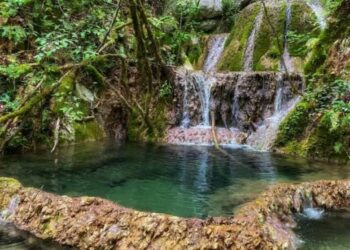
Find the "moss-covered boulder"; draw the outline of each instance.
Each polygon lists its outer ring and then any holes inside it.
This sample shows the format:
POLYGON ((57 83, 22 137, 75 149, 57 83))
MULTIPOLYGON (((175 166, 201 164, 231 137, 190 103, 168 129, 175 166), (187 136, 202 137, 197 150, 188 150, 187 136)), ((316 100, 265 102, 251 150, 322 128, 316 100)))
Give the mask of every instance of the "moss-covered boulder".
MULTIPOLYGON (((4 211, 8 208, 12 198, 18 192, 21 187, 21 184, 16 180, 11 178, 1 177, 0 178, 0 191, 1 195, 0 204, 0 209, 3 211, 4 211)), ((2 212, 2 216, 4 216, 4 215, 2 212)))
POLYGON ((307 78, 307 91, 301 103, 288 116, 281 125, 276 142, 276 149, 285 153, 294 154, 306 157, 347 162, 350 160, 350 87, 350 43, 348 38, 350 34, 349 26, 346 24, 350 22, 350 0, 339 1, 339 5, 332 10, 328 21, 328 25, 313 45, 312 51, 306 64, 305 71, 307 78))
MULTIPOLYGON (((273 1, 266 5, 267 15, 260 2, 250 5, 241 11, 237 18, 233 27, 222 58, 219 64, 220 71, 239 71, 243 70, 245 52, 249 37, 254 28, 259 12, 263 15, 261 23, 256 29, 257 34, 255 40, 255 44, 253 54, 253 70, 260 71, 276 71, 279 69, 281 54, 281 49, 283 49, 284 38, 286 23, 286 8, 287 6, 285 1, 273 1)), ((301 71, 307 54, 307 44, 310 39, 318 35, 319 31, 315 15, 305 1, 293 0, 291 3, 291 20, 288 31, 288 47, 294 66, 295 71, 301 71)))
POLYGON ((223 71, 241 71, 243 64, 244 53, 248 38, 254 26, 255 19, 261 10, 261 5, 257 3, 248 6, 243 10, 241 12, 236 19, 235 24, 230 35, 227 40, 225 49, 221 59, 218 65, 218 70, 223 71))

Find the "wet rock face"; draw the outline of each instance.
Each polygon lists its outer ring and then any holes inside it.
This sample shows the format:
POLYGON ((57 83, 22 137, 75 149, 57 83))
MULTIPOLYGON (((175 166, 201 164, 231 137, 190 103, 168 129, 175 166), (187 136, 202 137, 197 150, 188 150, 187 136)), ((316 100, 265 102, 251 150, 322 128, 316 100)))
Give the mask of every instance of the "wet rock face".
POLYGON ((283 184, 272 187, 254 201, 242 206, 233 217, 227 218, 214 217, 206 220, 196 219, 186 219, 168 215, 142 212, 124 208, 106 200, 90 197, 72 198, 64 196, 59 196, 36 189, 22 187, 19 183, 12 179, 0 178, 1 198, 7 201, 1 204, 1 211, 12 209, 8 217, 2 219, 12 223, 18 228, 29 232, 42 239, 50 239, 60 244, 81 249, 296 249, 296 238, 292 230, 296 224, 293 214, 307 208, 305 204, 309 204, 329 210, 334 210, 350 206, 350 181, 320 181, 295 185, 283 184))
POLYGON ((210 100, 210 111, 214 111, 216 124, 222 127, 236 127, 243 131, 247 132, 251 131, 265 119, 273 114, 275 107, 275 98, 280 82, 284 82, 284 86, 282 96, 283 103, 286 103, 295 97, 296 93, 293 92, 293 88, 301 89, 303 84, 303 80, 301 76, 297 74, 290 75, 291 83, 289 85, 289 80, 287 75, 281 73, 269 72, 261 72, 245 73, 241 72, 221 73, 213 73, 193 72, 181 69, 176 71, 175 84, 175 96, 173 104, 173 111, 176 121, 174 125, 177 126, 181 125, 185 113, 187 112, 189 120, 188 126, 195 126, 203 123, 203 103, 200 96, 199 75, 208 82, 211 82, 210 100))

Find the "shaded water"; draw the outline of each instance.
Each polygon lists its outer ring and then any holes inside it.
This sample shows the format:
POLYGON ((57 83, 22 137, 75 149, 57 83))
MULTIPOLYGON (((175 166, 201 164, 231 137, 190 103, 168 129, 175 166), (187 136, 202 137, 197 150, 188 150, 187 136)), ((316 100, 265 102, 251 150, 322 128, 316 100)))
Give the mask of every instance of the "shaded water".
POLYGON ((321 218, 317 219, 311 219, 300 216, 299 223, 296 232, 300 236, 301 242, 300 249, 305 250, 346 250, 350 249, 350 211, 339 211, 341 212, 327 213, 321 218))

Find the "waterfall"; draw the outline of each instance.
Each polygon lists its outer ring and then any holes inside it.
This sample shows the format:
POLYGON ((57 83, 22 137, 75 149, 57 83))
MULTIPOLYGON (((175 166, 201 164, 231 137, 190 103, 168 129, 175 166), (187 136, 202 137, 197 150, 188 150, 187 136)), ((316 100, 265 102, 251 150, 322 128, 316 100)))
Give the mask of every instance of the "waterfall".
POLYGON ((319 0, 307 0, 307 3, 308 5, 315 14, 319 25, 321 28, 322 29, 326 28, 327 25, 325 12, 319 0))
POLYGON ((283 54, 283 62, 281 62, 281 70, 285 72, 288 71, 288 72, 292 72, 293 70, 293 66, 292 62, 288 49, 288 33, 292 18, 291 1, 292 0, 287 0, 286 11, 286 17, 284 33, 283 48, 284 49, 283 54))
MULTIPOLYGON (((264 14, 263 8, 262 7, 260 11, 258 14, 255 19, 253 29, 250 34, 247 43, 244 55, 244 63, 243 68, 244 72, 249 72, 253 71, 253 64, 255 45, 257 36, 260 30, 261 25, 263 20, 264 14)), ((239 113, 240 109, 239 104, 239 87, 241 84, 244 78, 244 74, 243 74, 239 76, 239 77, 235 87, 232 110, 233 121, 235 127, 238 127, 239 121, 239 113)))
POLYGON ((283 76, 280 74, 278 74, 277 79, 277 89, 275 97, 274 106, 274 113, 276 114, 282 110, 283 98, 283 86, 284 88, 283 76))
POLYGON ((209 38, 208 54, 204 63, 203 70, 204 72, 208 72, 215 71, 217 65, 224 50, 225 43, 227 39, 228 35, 229 34, 220 34, 218 35, 214 35, 209 38))
POLYGON ((215 118, 218 141, 222 144, 246 144, 261 150, 270 150, 276 138, 279 126, 283 119, 299 100, 292 90, 291 85, 297 86, 300 90, 303 83, 302 76, 292 72, 292 63, 288 51, 288 32, 291 22, 291 0, 287 0, 286 14, 283 45, 284 49, 283 57, 287 67, 281 62, 281 72, 253 72, 253 61, 256 42, 264 17, 263 8, 256 16, 253 27, 247 42, 244 54, 244 72, 228 72, 222 73, 216 72, 216 67, 221 58, 228 35, 224 34, 210 36, 207 42, 208 51, 201 70, 197 71, 179 69, 176 75, 176 82, 182 86, 174 98, 176 105, 174 112, 174 125, 181 124, 180 128, 175 126, 168 129, 165 141, 171 144, 192 144, 210 145, 214 144, 211 128, 211 110, 217 114, 215 118))
POLYGON ((256 38, 258 33, 259 33, 263 18, 264 14, 263 9, 261 9, 254 22, 254 26, 252 31, 248 39, 247 44, 245 51, 244 58, 244 64, 243 68, 245 72, 253 71, 253 61, 255 46, 256 38))
POLYGON ((322 208, 314 207, 312 199, 313 198, 308 195, 302 194, 303 201, 302 208, 302 215, 311 220, 318 220, 322 219, 325 211, 322 208))
POLYGON ((218 63, 224 50, 224 46, 228 36, 228 34, 219 34, 210 36, 208 44, 208 53, 204 63, 201 71, 188 72, 186 78, 184 89, 183 100, 183 115, 181 125, 184 129, 185 128, 189 127, 191 120, 190 122, 188 107, 189 106, 188 99, 189 98, 188 93, 189 83, 196 88, 199 98, 201 106, 202 114, 201 126, 208 127, 210 126, 210 107, 211 87, 215 82, 215 78, 211 76, 211 72, 215 72, 218 63))
MULTIPOLYGON (((184 87, 183 98, 183 109, 182 118, 181 127, 186 128, 188 128, 190 124, 189 110, 188 93, 188 81, 185 81, 184 87)), ((187 74, 186 73, 186 78, 188 78, 187 74)))
POLYGON ((194 72, 192 75, 194 83, 198 89, 198 93, 201 105, 202 111, 202 121, 201 125, 205 127, 209 127, 210 125, 210 106, 211 88, 215 82, 215 78, 205 74, 201 71, 197 71, 199 72, 194 72))
POLYGON ((290 91, 286 90, 287 84, 294 84, 285 82, 283 73, 278 73, 276 77, 276 86, 274 102, 274 110, 273 114, 269 118, 265 119, 261 125, 257 129, 257 130, 250 135, 247 140, 247 144, 257 149, 266 151, 272 147, 277 135, 278 130, 280 125, 284 118, 295 106, 299 102, 300 98, 298 95, 289 100, 286 100, 285 95, 290 91))

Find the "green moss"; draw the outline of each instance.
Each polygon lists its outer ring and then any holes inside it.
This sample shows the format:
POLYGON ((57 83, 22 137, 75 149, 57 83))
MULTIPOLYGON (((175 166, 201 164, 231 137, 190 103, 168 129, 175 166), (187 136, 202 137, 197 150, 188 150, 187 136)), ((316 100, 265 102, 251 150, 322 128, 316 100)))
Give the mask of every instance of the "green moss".
POLYGON ((227 40, 225 49, 222 57, 218 65, 218 69, 221 71, 240 71, 242 70, 244 54, 248 38, 254 26, 254 22, 261 8, 259 2, 254 4, 250 5, 246 8, 238 15, 231 33, 227 40))
POLYGON ((67 99, 70 95, 74 89, 75 83, 75 79, 76 73, 73 71, 71 71, 71 72, 64 76, 64 77, 61 82, 61 83, 56 92, 53 106, 53 111, 57 113, 65 106, 66 106, 67 100, 67 99))
POLYGON ((134 112, 129 116, 128 123, 128 139, 131 141, 140 141, 153 142, 157 142, 161 141, 165 134, 167 123, 166 125, 167 117, 166 117, 168 110, 168 103, 165 101, 160 101, 152 112, 154 114, 151 120, 152 126, 153 124, 153 129, 152 133, 148 133, 145 126, 143 125, 143 121, 140 120, 138 115, 134 112))
POLYGON ((329 49, 337 40, 346 38, 350 35, 350 30, 348 24, 350 21, 350 15, 348 14, 350 10, 350 2, 345 0, 338 2, 342 4, 337 4, 338 8, 332 11, 330 15, 332 17, 328 19, 329 23, 326 29, 320 35, 317 43, 313 46, 311 55, 309 59, 306 64, 304 72, 307 74, 312 74, 322 72, 326 69, 324 64, 327 58, 329 49))
POLYGON ((309 105, 306 101, 302 101, 302 102, 298 104, 294 110, 288 114, 288 115, 281 124, 280 127, 279 131, 277 136, 276 145, 282 147, 289 143, 288 142, 302 137, 304 129, 306 128, 309 122, 309 105))
MULTIPOLYGON (((284 34, 286 15, 286 3, 282 2, 274 5, 267 5, 268 16, 264 15, 260 29, 255 42, 255 48, 253 62, 253 69, 256 71, 277 71, 279 68, 281 53, 279 47, 283 45, 284 34)), ((250 6, 241 12, 236 21, 230 36, 222 58, 219 64, 219 69, 223 71, 227 70, 234 71, 238 71, 242 70, 245 49, 254 24, 255 19, 260 10, 260 5, 257 3, 250 6)), ((319 32, 315 16, 306 3, 302 1, 296 0, 292 2, 292 17, 289 30, 294 36, 289 37, 289 47, 290 53, 299 69, 303 67, 304 61, 307 54, 307 44, 310 39, 318 36, 319 32)))
POLYGON ((99 125, 96 121, 88 121, 90 122, 78 123, 74 123, 73 126, 75 134, 75 142, 92 141, 99 140, 105 137, 104 131, 99 125))
POLYGON ((95 67, 90 64, 86 65, 84 67, 88 73, 92 76, 94 81, 96 82, 101 86, 105 86, 105 81, 103 75, 95 68, 97 67, 95 67))
POLYGON ((302 69, 304 66, 305 60, 310 50, 308 44, 310 40, 314 39, 319 36, 321 30, 317 22, 317 19, 314 13, 305 1, 294 1, 292 4, 292 12, 293 17, 291 21, 290 28, 288 34, 288 47, 290 55, 293 57, 299 58, 301 62, 300 68, 302 69))
POLYGON ((193 57, 191 59, 190 57, 190 61, 194 66, 194 67, 196 70, 200 70, 203 66, 205 58, 207 57, 208 51, 208 45, 209 37, 207 36, 203 36, 199 44, 196 49, 200 54, 198 56, 197 52, 195 55, 192 51, 192 56, 190 52, 190 55, 188 55, 193 57))
POLYGON ((22 186, 21 185, 17 180, 12 178, 0 177, 0 191, 1 195, 0 204, 0 209, 2 210, 8 207, 8 205, 11 199, 19 190, 22 186))
POLYGON ((279 68, 281 54, 277 40, 282 46, 283 40, 283 36, 285 19, 286 5, 284 2, 282 5, 274 6, 269 6, 268 9, 269 16, 264 15, 260 30, 257 37, 254 54, 253 68, 257 71, 277 71, 279 68), (274 33, 269 22, 270 21, 274 28, 274 33))

